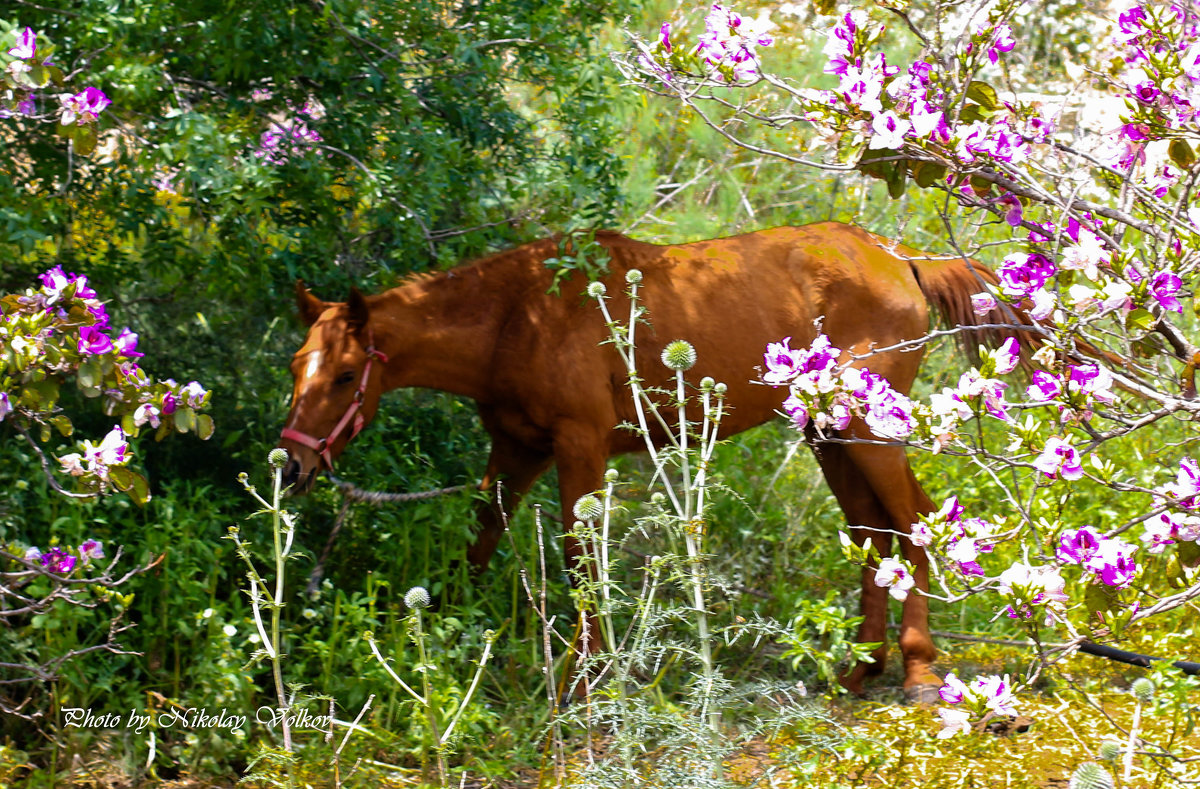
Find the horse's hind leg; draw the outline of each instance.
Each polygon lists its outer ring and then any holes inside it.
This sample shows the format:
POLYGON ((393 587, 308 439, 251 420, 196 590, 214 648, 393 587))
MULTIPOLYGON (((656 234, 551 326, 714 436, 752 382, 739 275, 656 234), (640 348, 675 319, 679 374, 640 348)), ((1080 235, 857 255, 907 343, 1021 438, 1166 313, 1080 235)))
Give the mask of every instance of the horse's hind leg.
MULTIPOLYGON (((882 557, 891 555, 891 522, 886 511, 868 483, 850 457, 843 444, 826 443, 813 448, 828 485, 835 496, 851 528, 852 538, 856 544, 863 545, 870 540, 882 557)), ((863 618, 856 637, 858 643, 876 642, 880 645, 871 652, 872 662, 860 662, 839 679, 843 686, 857 695, 865 695, 864 680, 883 671, 887 652, 886 620, 888 601, 887 591, 873 584, 875 567, 863 567, 861 581, 860 613, 863 618)))
MULTIPOLYGON (((888 527, 901 534, 900 543, 902 555, 913 565, 915 586, 922 592, 929 591, 929 563, 923 547, 914 545, 908 536, 918 515, 932 512, 934 507, 911 471, 904 449, 900 447, 859 444, 846 444, 846 453, 889 518, 888 527)), ((910 593, 904 601, 899 642, 904 661, 906 694, 913 700, 928 701, 942 681, 930 669, 937 653, 928 628, 928 599, 924 594, 910 593)), ((861 425, 856 434, 869 435, 861 425)))

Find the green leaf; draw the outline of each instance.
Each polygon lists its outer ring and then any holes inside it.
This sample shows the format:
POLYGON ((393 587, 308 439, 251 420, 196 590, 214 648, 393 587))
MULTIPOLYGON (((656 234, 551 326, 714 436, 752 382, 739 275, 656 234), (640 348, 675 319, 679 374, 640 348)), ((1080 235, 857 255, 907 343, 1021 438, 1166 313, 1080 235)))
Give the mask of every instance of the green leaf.
POLYGON ((944 180, 948 169, 943 165, 931 162, 918 161, 910 163, 910 169, 914 180, 920 188, 926 188, 931 186, 944 180))
POLYGON ((980 81, 972 81, 969 85, 966 94, 967 99, 975 102, 989 112, 989 114, 999 108, 1000 104, 996 92, 991 86, 984 82, 980 81))
POLYGON ((91 153, 95 150, 98 137, 95 129, 92 124, 75 126, 75 131, 71 138, 73 140, 75 152, 80 155, 87 155, 91 153))
POLYGON ((40 88, 44 87, 51 79, 51 75, 48 68, 42 65, 35 65, 30 68, 28 75, 29 80, 35 87, 40 88))
POLYGON ((904 195, 907 181, 907 168, 904 162, 893 163, 891 171, 887 176, 888 194, 893 199, 898 199, 904 195))
POLYGON ((196 428, 197 424, 194 412, 187 408, 180 408, 173 414, 173 419, 176 429, 181 433, 185 433, 196 428))
POLYGON ((150 497, 149 493, 148 482, 144 476, 123 465, 109 468, 108 475, 110 480, 115 488, 126 493, 140 506, 145 505, 150 497))
POLYGON ((1115 594, 1110 587, 1105 586, 1098 584, 1090 584, 1085 593, 1085 604, 1090 614, 1110 611, 1116 601, 1115 594))
POLYGON ((1156 326, 1158 321, 1156 317, 1146 309, 1138 308, 1129 312, 1126 317, 1126 327, 1128 331, 1141 335, 1148 333, 1156 326))
POLYGON ((969 123, 980 120, 985 120, 991 116, 992 112, 977 104, 967 104, 961 111, 959 115, 960 122, 969 123))
POLYGON ((1196 161, 1195 155, 1191 147, 1187 141, 1183 139, 1173 139, 1168 146, 1168 154, 1173 163, 1185 170, 1189 170, 1196 161))
POLYGON ((50 424, 54 426, 63 437, 70 437, 73 433, 73 425, 70 419, 65 415, 59 415, 53 417, 49 420, 50 424))

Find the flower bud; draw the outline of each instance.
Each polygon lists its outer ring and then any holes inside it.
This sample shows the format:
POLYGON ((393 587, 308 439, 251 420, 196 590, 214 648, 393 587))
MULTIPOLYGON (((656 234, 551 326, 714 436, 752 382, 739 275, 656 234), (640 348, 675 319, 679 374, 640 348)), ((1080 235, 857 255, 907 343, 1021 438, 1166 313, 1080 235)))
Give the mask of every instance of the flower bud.
POLYGON ((696 361, 696 353, 692 345, 684 340, 677 340, 668 344, 662 353, 662 363, 670 369, 677 371, 683 371, 692 367, 696 361))
POLYGON ((278 469, 282 468, 287 462, 288 458, 288 454, 286 450, 280 447, 276 447, 269 452, 267 457, 269 465, 273 468, 278 469))
POLYGON ((1114 740, 1105 740, 1100 745, 1098 749, 1098 757, 1103 760, 1108 761, 1113 761, 1117 759, 1122 751, 1122 744, 1114 740))
POLYGON ((643 278, 642 272, 637 269, 630 269, 626 274, 626 282, 629 284, 637 284, 641 282, 643 278))
POLYGON ((597 521, 603 514, 603 505, 597 497, 591 494, 587 494, 579 499, 574 506, 573 512, 576 518, 582 521, 597 521))
POLYGON ((431 599, 427 590, 417 585, 406 592, 404 599, 405 604, 410 608, 416 610, 422 609, 428 607, 431 603, 431 599))
POLYGON ((650 503, 658 507, 662 507, 666 500, 666 496, 660 491, 656 491, 651 496, 650 503))
POLYGON ((587 292, 590 297, 598 299, 606 293, 606 287, 603 282, 596 281, 589 284, 587 288, 587 292))
POLYGON ((605 481, 608 483, 614 483, 618 480, 619 476, 619 472, 615 469, 609 468, 605 473, 605 481))
POLYGON ((1080 765, 1073 774, 1068 785, 1068 789, 1113 789, 1114 784, 1112 778, 1106 770, 1098 764, 1093 762, 1087 762, 1080 765))
POLYGON ((713 378, 706 376, 700 382, 700 389, 705 392, 712 391, 716 384, 713 378))
POLYGON ((1134 681, 1131 686, 1131 691, 1135 697, 1141 704, 1149 704, 1153 699, 1156 688, 1152 681, 1143 677, 1134 681))
POLYGON ((713 391, 718 396, 724 396, 727 390, 727 385, 722 382, 716 384, 713 391))

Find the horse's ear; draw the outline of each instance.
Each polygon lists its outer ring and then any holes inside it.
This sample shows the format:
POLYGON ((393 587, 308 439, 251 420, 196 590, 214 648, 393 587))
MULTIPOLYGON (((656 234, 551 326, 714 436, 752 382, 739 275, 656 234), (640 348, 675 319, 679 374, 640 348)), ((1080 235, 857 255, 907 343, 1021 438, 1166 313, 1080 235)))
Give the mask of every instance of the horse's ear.
POLYGON ((329 305, 311 294, 301 280, 297 280, 295 286, 295 292, 298 311, 301 318, 306 325, 311 326, 328 307, 329 305))
POLYGON ((358 289, 352 286, 347 302, 348 314, 348 322, 351 328, 356 331, 360 330, 366 326, 369 318, 369 308, 366 299, 358 289))

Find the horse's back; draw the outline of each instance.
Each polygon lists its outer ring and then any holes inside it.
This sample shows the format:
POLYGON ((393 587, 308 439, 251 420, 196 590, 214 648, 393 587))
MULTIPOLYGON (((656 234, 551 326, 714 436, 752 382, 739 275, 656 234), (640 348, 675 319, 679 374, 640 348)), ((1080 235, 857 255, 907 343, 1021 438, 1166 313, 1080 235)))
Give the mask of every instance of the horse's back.
MULTIPOLYGON (((798 227, 785 227, 687 244, 661 246, 633 240, 615 233, 598 233, 596 238, 612 257, 607 282, 608 306, 615 320, 626 321, 629 311, 624 274, 634 268, 643 273, 638 293, 647 311, 647 323, 637 328, 639 374, 652 386, 668 375, 658 359, 662 349, 671 340, 686 339, 696 348, 698 361, 686 377, 695 384, 705 375, 727 384, 731 410, 726 425, 727 435, 771 419, 782 398, 777 390, 751 383, 767 344, 791 336, 793 347, 803 347, 815 338, 819 325, 837 346, 862 352, 872 343, 881 347, 922 334, 928 324, 928 310, 909 263, 886 249, 888 242, 860 229, 832 222, 798 227)), ((522 372, 521 397, 537 422, 568 420, 605 424, 605 430, 633 417, 624 369, 616 351, 602 342, 609 337, 594 301, 583 293, 587 283, 578 278, 565 284, 560 296, 547 295, 541 281, 531 288, 518 316, 509 322, 505 343, 522 372)), ((872 369, 895 378, 902 389, 910 385, 920 354, 876 357, 872 369)), ((624 441, 617 437, 615 451, 623 451, 624 441)))

